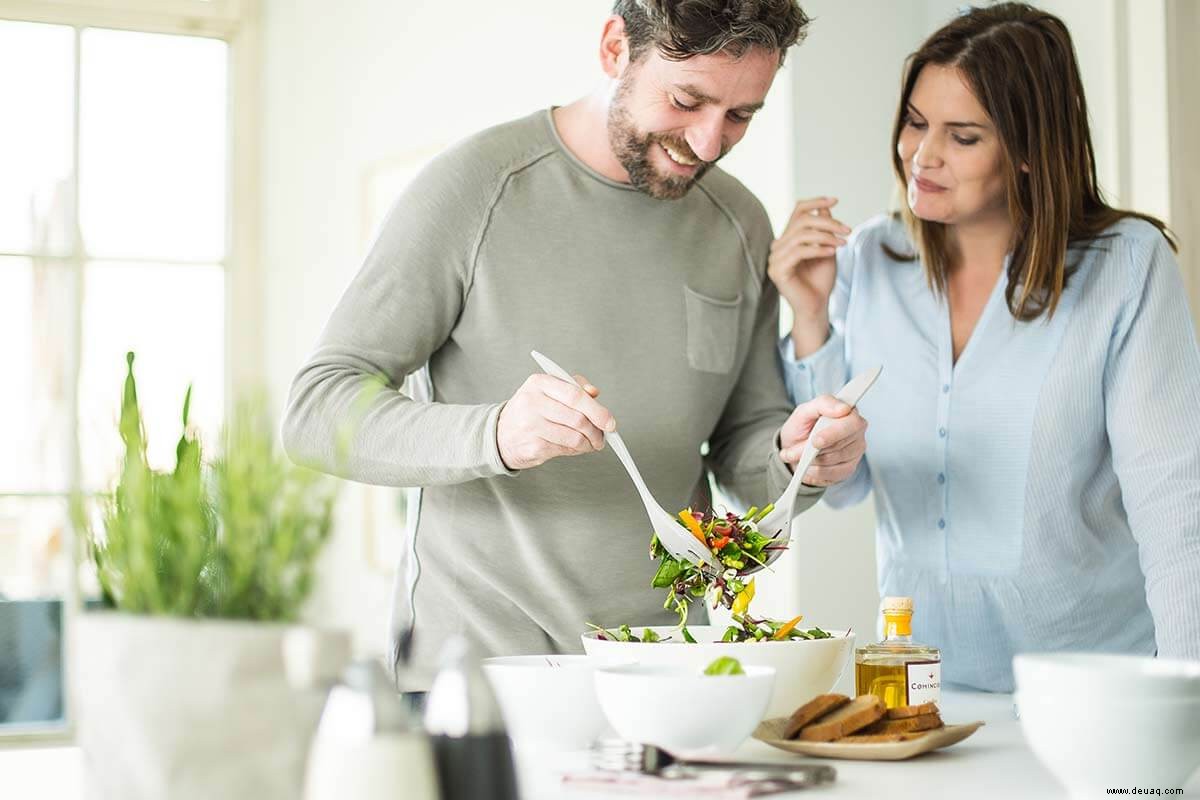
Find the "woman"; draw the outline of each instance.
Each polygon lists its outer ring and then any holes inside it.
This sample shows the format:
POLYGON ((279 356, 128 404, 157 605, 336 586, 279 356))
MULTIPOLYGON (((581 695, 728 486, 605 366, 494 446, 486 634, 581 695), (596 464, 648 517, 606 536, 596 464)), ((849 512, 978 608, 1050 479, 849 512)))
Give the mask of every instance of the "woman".
POLYGON ((803 201, 772 250, 769 274, 795 313, 795 325, 780 350, 795 403, 835 389, 850 375, 882 362, 887 368, 861 411, 872 422, 866 458, 851 481, 829 488, 825 497, 834 507, 856 503, 875 490, 880 593, 915 596, 914 638, 942 647, 945 680, 988 690, 1012 691, 1011 655, 1030 650, 1103 650, 1200 659, 1200 356, 1169 231, 1154 217, 1108 207, 1099 191, 1083 91, 1070 37, 1060 19, 1026 5, 1008 3, 970 11, 934 33, 908 61, 892 140, 894 169, 907 201, 901 215, 877 217, 852 232, 832 216, 833 199, 803 201))

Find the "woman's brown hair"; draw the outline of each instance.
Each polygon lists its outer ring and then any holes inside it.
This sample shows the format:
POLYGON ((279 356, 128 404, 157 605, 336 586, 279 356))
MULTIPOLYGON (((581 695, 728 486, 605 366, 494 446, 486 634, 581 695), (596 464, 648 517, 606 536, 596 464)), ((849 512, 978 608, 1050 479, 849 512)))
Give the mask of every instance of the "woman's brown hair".
MULTIPOLYGON (((1073 268, 1067 262, 1068 246, 1090 246, 1111 225, 1125 218, 1139 218, 1155 226, 1175 250, 1174 237, 1163 222, 1146 214, 1113 208, 1105 202, 1099 187, 1082 82, 1070 34, 1061 19, 1027 4, 1010 2, 969 10, 934 33, 907 59, 892 139, 893 168, 903 190, 906 184, 904 165, 898 151, 899 138, 907 120, 910 97, 922 68, 929 64, 957 68, 995 125, 1003 154, 1009 216, 1014 226, 1006 298, 1013 317, 1026 321, 1054 313, 1073 268)), ((901 212, 932 288, 944 294, 951 264, 945 224, 918 219, 904 202, 901 212)))

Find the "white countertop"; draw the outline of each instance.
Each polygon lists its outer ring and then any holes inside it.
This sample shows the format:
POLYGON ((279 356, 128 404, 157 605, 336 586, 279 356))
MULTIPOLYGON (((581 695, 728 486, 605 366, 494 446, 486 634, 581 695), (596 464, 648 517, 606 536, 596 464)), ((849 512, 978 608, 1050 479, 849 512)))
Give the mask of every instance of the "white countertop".
MULTIPOLYGON (((943 716, 949 724, 982 720, 987 724, 963 743, 904 762, 822 761, 837 768, 837 782, 817 789, 773 797, 842 797, 928 800, 932 797, 1062 798, 1065 794, 1024 743, 1018 721, 1013 717, 1011 696, 944 692, 941 703, 943 716)), ((7 800, 82 800, 84 779, 80 751, 74 746, 34 748, 0 748, 0 796, 7 800)), ((586 754, 568 753, 519 759, 522 792, 525 800, 546 800, 575 797, 601 800, 632 795, 567 792, 560 779, 564 771, 586 769, 586 754)), ((801 758, 751 740, 741 747, 738 756, 757 762, 797 763, 801 758)), ((1182 798, 1200 798, 1200 770, 1191 776, 1182 798)))
MULTIPOLYGON (((1012 695, 943 691, 940 707, 947 724, 983 720, 986 724, 966 740, 945 749, 900 762, 878 762, 808 759, 750 740, 737 751, 746 761, 788 763, 808 762, 830 764, 838 771, 835 783, 815 789, 771 796, 781 798, 886 798, 892 800, 964 797, 979 798, 1064 798, 1067 793, 1042 766, 1025 743, 1018 720, 1013 715, 1012 695)), ((527 759, 520 759, 523 794, 526 800, 550 800, 554 798, 592 798, 599 800, 632 797, 628 794, 567 793, 559 780, 564 769, 586 768, 586 759, 581 753, 557 757, 555 764, 529 767, 527 759)), ((1200 771, 1195 772, 1186 786, 1184 794, 1173 797, 1200 798, 1200 771)))

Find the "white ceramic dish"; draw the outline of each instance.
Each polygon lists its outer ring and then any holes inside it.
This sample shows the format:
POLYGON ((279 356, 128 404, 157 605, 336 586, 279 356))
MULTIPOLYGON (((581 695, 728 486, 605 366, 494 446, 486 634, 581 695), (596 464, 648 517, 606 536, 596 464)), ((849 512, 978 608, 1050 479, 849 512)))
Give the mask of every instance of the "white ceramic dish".
POLYGON ((1022 731, 1033 752, 1073 796, 1103 796, 1105 789, 1117 787, 1181 787, 1200 764, 1200 664, 1142 657, 1081 654, 1025 654, 1013 658, 1022 731))
POLYGON ((1121 654, 1081 653, 1021 654, 1014 658, 1014 672, 1019 689, 1054 694, 1067 690, 1091 694, 1104 694, 1111 692, 1114 682, 1120 686, 1120 694, 1139 698, 1168 697, 1200 700, 1200 662, 1185 661, 1121 654))
MULTIPOLYGON (((831 639, 728 643, 718 642, 725 629, 719 626, 689 626, 689 631, 697 641, 695 645, 674 641, 660 643, 620 642, 598 640, 594 631, 583 634, 582 641, 586 653, 606 664, 634 663, 674 667, 685 671, 700 672, 717 657, 726 656, 737 658, 743 666, 763 666, 773 668, 778 675, 766 711, 768 717, 786 716, 816 695, 827 692, 833 687, 849 662, 853 652, 855 636, 842 631, 829 631, 834 635, 831 639)), ((679 637, 675 627, 650 627, 661 636, 679 637)), ((643 628, 635 627, 634 632, 640 636, 643 628)))
POLYGON ((595 675, 596 692, 606 717, 621 738, 633 742, 658 745, 677 755, 723 754, 733 751, 753 732, 764 716, 776 675, 772 667, 746 666, 742 675, 705 676, 702 670, 672 666, 635 664, 597 668, 595 675))
POLYGON ((484 672, 493 688, 510 736, 519 749, 570 750, 585 749, 605 731, 607 726, 596 697, 594 675, 596 662, 585 655, 535 655, 489 658, 482 662, 484 672))

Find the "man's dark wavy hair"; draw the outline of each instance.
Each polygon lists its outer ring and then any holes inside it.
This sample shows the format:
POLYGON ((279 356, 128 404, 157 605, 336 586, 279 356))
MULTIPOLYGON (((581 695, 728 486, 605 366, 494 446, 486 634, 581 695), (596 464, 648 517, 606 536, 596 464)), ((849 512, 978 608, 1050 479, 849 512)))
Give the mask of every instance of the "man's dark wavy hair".
POLYGON ((624 18, 632 61, 638 61, 652 45, 664 58, 679 61, 698 55, 726 53, 738 59, 754 46, 778 52, 781 66, 789 48, 804 39, 810 21, 796 0, 614 0, 613 13, 624 18))

